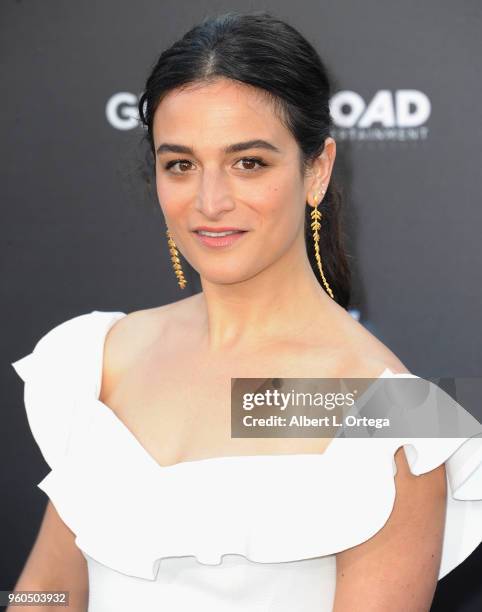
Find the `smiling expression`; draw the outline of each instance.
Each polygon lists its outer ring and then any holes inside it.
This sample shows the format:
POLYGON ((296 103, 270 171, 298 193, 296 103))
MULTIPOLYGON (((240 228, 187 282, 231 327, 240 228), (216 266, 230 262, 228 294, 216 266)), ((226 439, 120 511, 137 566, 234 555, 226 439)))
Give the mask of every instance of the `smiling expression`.
POLYGON ((156 185, 159 201, 168 227, 181 253, 201 275, 214 282, 235 282, 249 278, 282 256, 297 243, 300 249, 304 248, 303 232, 307 194, 312 181, 311 177, 302 175, 300 169, 300 149, 292 134, 283 124, 270 101, 261 91, 243 84, 225 79, 219 79, 214 82, 171 91, 162 100, 156 110, 153 123, 153 137, 156 154, 156 185), (223 238, 203 238, 193 230, 200 227, 216 229, 233 228, 244 232, 223 238))

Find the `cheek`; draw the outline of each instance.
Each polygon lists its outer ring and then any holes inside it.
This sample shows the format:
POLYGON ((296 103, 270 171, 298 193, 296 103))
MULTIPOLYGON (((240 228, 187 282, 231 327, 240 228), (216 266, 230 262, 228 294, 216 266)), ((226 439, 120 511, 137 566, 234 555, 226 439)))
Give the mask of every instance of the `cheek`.
POLYGON ((161 206, 161 208, 164 208, 164 203, 166 200, 166 196, 163 182, 160 177, 159 172, 156 171, 155 179, 156 189, 157 194, 159 202, 161 206))
POLYGON ((262 213, 264 223, 271 229, 275 226, 277 234, 284 233, 295 232, 300 218, 303 214, 302 199, 303 198, 296 180, 281 180, 267 190, 262 195, 262 200, 259 201, 259 209, 262 213))
POLYGON ((183 197, 182 188, 174 183, 169 181, 160 173, 156 173, 156 190, 158 199, 161 209, 166 216, 175 217, 177 211, 180 211, 182 207, 183 197))

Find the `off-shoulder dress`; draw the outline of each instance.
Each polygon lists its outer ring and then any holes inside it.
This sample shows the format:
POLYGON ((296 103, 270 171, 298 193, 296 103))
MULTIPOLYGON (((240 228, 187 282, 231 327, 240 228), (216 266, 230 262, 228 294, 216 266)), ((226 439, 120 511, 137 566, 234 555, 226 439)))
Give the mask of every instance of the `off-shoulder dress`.
MULTIPOLYGON (((389 518, 395 499, 395 451, 403 445, 412 474, 425 474, 445 462, 447 478, 447 509, 439 580, 467 558, 482 540, 482 438, 391 439, 334 438, 323 454, 262 455, 217 457, 160 466, 113 411, 100 401, 104 341, 109 328, 126 313, 96 310, 66 320, 43 335, 29 354, 11 364, 24 382, 24 402, 30 429, 51 471, 37 485, 50 499, 63 521, 75 535, 75 542, 87 561, 89 580, 89 612, 155 611, 184 612, 191 610, 215 612, 331 612, 336 588, 336 553, 366 541, 379 531, 389 518)), ((395 374, 387 368, 381 376, 415 376, 411 374, 395 374)))

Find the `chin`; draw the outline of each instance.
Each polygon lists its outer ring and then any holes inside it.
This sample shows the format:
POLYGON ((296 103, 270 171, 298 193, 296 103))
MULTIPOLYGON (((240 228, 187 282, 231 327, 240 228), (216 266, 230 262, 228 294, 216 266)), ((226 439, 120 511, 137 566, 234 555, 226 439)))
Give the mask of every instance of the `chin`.
POLYGON ((233 273, 233 270, 232 270, 215 273, 211 272, 206 274, 200 273, 201 279, 211 284, 222 285, 231 285, 243 282, 248 280, 255 275, 251 274, 233 273))

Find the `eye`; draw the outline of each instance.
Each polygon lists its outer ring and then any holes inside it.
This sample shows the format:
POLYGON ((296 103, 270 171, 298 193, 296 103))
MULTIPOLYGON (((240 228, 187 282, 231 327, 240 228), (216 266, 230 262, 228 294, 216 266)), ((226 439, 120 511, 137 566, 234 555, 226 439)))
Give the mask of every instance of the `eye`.
MULTIPOLYGON (((164 167, 166 170, 170 170, 170 169, 178 164, 180 164, 185 167, 185 164, 189 164, 191 163, 189 160, 185 159, 178 159, 176 160, 172 160, 166 163, 164 167)), ((180 172, 174 172, 174 174, 176 174, 185 173, 182 171, 180 172)))
MULTIPOLYGON (((262 167, 268 166, 267 162, 264 162, 262 158, 256 157, 245 157, 237 161, 237 163, 249 164, 252 167, 244 167, 243 169, 249 172, 257 170, 262 167), (253 168, 253 164, 257 164, 258 167, 253 168)), ((189 169, 189 165, 192 165, 190 161, 186 159, 177 159, 175 160, 171 160, 164 165, 165 170, 170 170, 179 164, 179 169, 184 168, 187 170, 183 170, 172 172, 174 174, 178 174, 185 173, 189 169)))
POLYGON ((248 168, 244 168, 244 170, 253 171, 257 171, 260 167, 264 167, 268 165, 268 164, 258 157, 245 157, 241 159, 236 163, 242 162, 243 164, 247 162, 249 164, 258 164, 258 167, 253 168, 252 166, 248 168))

